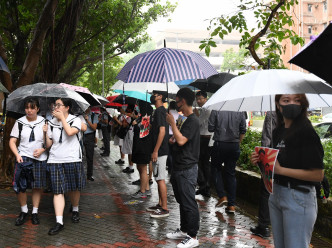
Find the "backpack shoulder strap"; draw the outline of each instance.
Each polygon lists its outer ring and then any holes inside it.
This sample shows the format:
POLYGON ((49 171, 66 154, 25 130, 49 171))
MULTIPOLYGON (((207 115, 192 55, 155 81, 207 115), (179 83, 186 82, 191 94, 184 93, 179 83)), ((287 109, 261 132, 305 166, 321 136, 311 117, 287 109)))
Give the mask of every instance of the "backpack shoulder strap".
POLYGON ((23 123, 19 122, 18 123, 19 135, 18 139, 20 140, 21 138, 21 134, 23 127, 23 123))

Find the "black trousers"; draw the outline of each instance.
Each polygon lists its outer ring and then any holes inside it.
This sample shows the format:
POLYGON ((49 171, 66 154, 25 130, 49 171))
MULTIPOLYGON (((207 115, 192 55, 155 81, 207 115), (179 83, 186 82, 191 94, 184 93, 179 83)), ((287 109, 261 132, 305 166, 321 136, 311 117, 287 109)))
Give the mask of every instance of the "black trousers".
POLYGON ((87 134, 84 134, 83 142, 85 149, 86 158, 87 164, 87 177, 89 177, 93 176, 93 160, 94 154, 95 136, 95 132, 87 134))
POLYGON ((110 135, 107 127, 101 127, 102 131, 103 138, 104 148, 105 148, 104 150, 104 154, 105 154, 109 155, 110 153, 110 135))
POLYGON ((199 215, 199 211, 197 203, 195 199, 195 191, 197 179, 197 172, 199 166, 195 165, 190 168, 182 171, 177 171, 173 169, 171 177, 171 182, 176 200, 180 206, 180 230, 187 233, 190 237, 196 237, 199 229, 199 222, 200 220, 199 215))
MULTIPOLYGON (((169 174, 171 174, 173 166, 173 144, 170 144, 168 141, 169 148, 169 152, 167 158, 167 165, 169 174)), ((172 136, 173 135, 169 135, 169 140, 172 136)))
POLYGON ((211 147, 208 146, 210 139, 210 137, 208 137, 200 136, 200 152, 198 168, 198 181, 199 189, 208 193, 210 192, 211 170, 210 158, 211 154, 211 147))
POLYGON ((269 193, 266 189, 264 183, 262 179, 261 178, 260 187, 260 192, 258 216, 258 225, 264 228, 268 227, 270 225, 270 221, 269 208, 268 202, 270 194, 269 193))

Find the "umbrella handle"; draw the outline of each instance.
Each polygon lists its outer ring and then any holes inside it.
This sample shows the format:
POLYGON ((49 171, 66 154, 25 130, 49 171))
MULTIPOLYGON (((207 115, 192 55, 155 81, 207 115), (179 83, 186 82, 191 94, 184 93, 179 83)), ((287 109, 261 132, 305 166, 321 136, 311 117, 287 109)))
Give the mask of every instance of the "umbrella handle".
MULTIPOLYGON (((42 147, 42 148, 46 149, 46 133, 44 130, 44 141, 42 147)), ((45 120, 45 124, 48 124, 48 120, 46 118, 45 120)))

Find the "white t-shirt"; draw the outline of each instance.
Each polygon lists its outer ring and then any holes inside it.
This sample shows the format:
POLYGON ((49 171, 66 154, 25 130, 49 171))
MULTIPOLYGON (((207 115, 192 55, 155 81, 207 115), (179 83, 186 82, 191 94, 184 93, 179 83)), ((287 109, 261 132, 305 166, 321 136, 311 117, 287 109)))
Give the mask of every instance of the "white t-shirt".
MULTIPOLYGON (((48 133, 49 138, 53 140, 53 144, 50 150, 49 154, 48 163, 61 163, 82 162, 82 156, 81 147, 77 135, 68 136, 65 130, 63 129, 62 122, 57 119, 58 118, 53 118, 49 123, 48 133), (62 143, 59 142, 61 133, 62 129, 62 143), (53 127, 51 130, 51 126, 53 127)), ((68 124, 72 123, 71 126, 81 130, 81 119, 73 115, 69 114, 66 120, 68 124)))
POLYGON ((43 132, 42 128, 45 122, 44 118, 40 116, 37 116, 37 120, 29 122, 25 115, 17 120, 16 121, 12 129, 10 136, 15 138, 19 138, 19 127, 18 123, 22 123, 22 128, 20 142, 18 149, 20 156, 24 156, 41 161, 43 161, 47 159, 47 155, 45 152, 41 154, 39 158, 35 158, 33 155, 34 150, 44 147, 43 146, 44 141, 43 136, 43 132), (35 141, 29 142, 29 140, 31 133, 32 127, 34 132, 35 141))

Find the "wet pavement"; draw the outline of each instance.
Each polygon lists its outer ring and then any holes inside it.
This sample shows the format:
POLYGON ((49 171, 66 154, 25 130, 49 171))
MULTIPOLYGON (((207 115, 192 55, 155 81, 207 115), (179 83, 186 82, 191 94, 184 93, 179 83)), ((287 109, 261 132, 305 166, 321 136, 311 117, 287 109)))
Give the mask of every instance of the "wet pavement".
MULTIPOLYGON (((15 226, 14 222, 20 210, 15 194, 11 188, 0 190, 0 247, 60 247, 64 248, 73 247, 92 247, 96 248, 107 247, 175 247, 179 241, 166 239, 166 233, 173 231, 179 226, 179 207, 175 200, 169 178, 167 179, 168 197, 170 216, 162 219, 150 218, 149 213, 145 211, 146 208, 156 204, 158 200, 157 186, 155 182, 151 185, 152 196, 145 199, 134 199, 130 196, 140 188, 130 183, 138 178, 138 173, 135 166, 135 172, 131 174, 126 174, 121 171, 126 166, 119 166, 113 162, 119 158, 119 151, 118 147, 111 146, 111 157, 101 157, 99 148, 95 149, 94 183, 89 181, 86 188, 82 193, 80 204, 80 222, 76 224, 72 223, 69 208, 70 203, 67 198, 64 219, 65 229, 55 236, 48 236, 48 231, 55 223, 54 212, 51 193, 44 193, 39 209, 40 225, 32 225, 30 219, 22 226, 15 226)), ((214 208, 217 201, 214 197, 208 198, 197 196, 201 221, 198 236, 200 243, 200 247, 235 247, 239 248, 246 247, 264 248, 274 247, 272 239, 264 239, 250 234, 249 228, 255 224, 255 220, 244 214, 238 207, 235 215, 229 215, 225 213, 225 207, 214 208)), ((31 195, 28 206, 31 214, 31 195)))

